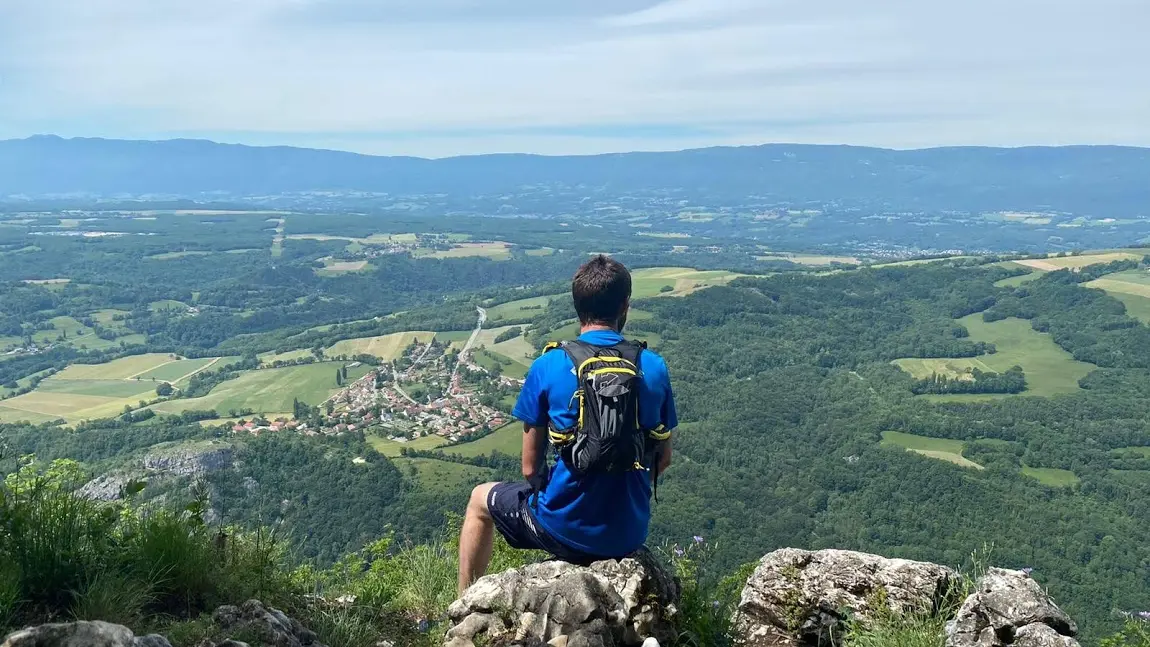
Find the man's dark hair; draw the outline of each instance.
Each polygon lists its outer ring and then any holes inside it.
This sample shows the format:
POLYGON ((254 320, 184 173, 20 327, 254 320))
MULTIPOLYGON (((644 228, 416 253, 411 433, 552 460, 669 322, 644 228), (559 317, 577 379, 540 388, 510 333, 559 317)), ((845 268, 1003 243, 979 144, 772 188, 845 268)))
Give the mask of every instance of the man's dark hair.
POLYGON ((581 266, 574 276, 572 283, 572 293, 575 309, 582 324, 618 325, 624 307, 631 295, 632 285, 630 273, 623 264, 604 255, 599 254, 581 266))

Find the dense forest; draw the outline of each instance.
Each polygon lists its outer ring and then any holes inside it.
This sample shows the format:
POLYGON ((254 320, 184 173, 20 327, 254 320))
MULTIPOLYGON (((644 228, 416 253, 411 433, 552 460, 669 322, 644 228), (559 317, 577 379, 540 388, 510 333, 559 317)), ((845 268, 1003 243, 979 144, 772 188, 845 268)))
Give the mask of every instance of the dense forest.
MULTIPOLYGON (((1143 266, 1136 261, 1046 273, 1025 283, 1010 284, 1026 270, 985 258, 845 271, 803 272, 785 263, 772 275, 749 277, 677 298, 639 299, 634 305, 650 316, 630 322, 627 331, 655 335, 672 371, 682 425, 677 434, 676 463, 662 480, 650 544, 705 535, 725 572, 781 546, 844 548, 956 564, 988 543, 999 566, 1028 567, 1094 638, 1117 628, 1116 611, 1150 608, 1150 501, 1150 328, 1129 316, 1122 303, 1082 284, 1105 274, 1143 266), (959 318, 973 316, 990 323, 1021 320, 1091 369, 1067 394, 1037 398, 1030 389, 1046 376, 1028 365, 918 380, 891 363, 902 358, 979 358, 1007 350, 972 337, 959 318), (963 466, 883 443, 884 431, 959 444, 963 466), (1039 480, 1034 474, 1058 474, 1063 481, 1039 480)), ((0 359, 0 384, 17 383, 16 393, 77 360, 96 362, 143 351, 233 359, 196 375, 183 395, 207 393, 257 363, 257 352, 322 349, 340 340, 409 330, 460 331, 475 327, 476 307, 559 292, 586 249, 510 259, 379 256, 368 271, 333 275, 315 271, 315 260, 346 250, 345 241, 291 240, 277 257, 266 252, 272 222, 220 216, 209 226, 195 218, 155 237, 36 237, 39 253, 15 252, 29 240, 1 227, 0 325, 15 346, 38 334, 36 352, 0 359), (94 331, 80 342, 49 326, 65 316, 94 331), (69 283, 29 283, 9 277, 50 278, 71 278, 69 283), (153 255, 209 250, 214 253, 153 260, 153 255), (219 235, 197 238, 193 233, 209 227, 219 235), (251 247, 261 253, 222 253, 251 247)), ((472 481, 516 477, 517 459, 501 454, 462 456, 448 447, 388 458, 375 452, 368 437, 237 436, 211 420, 228 412, 187 412, 177 417, 138 412, 76 426, 0 424, 0 472, 13 472, 21 455, 79 460, 90 475, 121 474, 147 479, 142 500, 191 503, 188 481, 139 472, 140 460, 159 443, 229 442, 234 448, 234 466, 201 477, 218 522, 271 526, 290 538, 296 558, 324 565, 393 530, 401 542, 439 538, 450 514, 462 511, 472 481), (428 464, 448 470, 430 482, 416 468, 428 464)), ((497 322, 539 347, 572 320, 569 300, 560 299, 497 322)), ((725 253, 674 256, 667 245, 643 243, 619 255, 631 264, 723 266, 725 253)), ((345 226, 364 236, 374 231, 350 215, 345 226)), ((147 229, 153 221, 125 219, 124 228, 147 229)), ((542 243, 547 232, 532 225, 524 234, 542 243)))

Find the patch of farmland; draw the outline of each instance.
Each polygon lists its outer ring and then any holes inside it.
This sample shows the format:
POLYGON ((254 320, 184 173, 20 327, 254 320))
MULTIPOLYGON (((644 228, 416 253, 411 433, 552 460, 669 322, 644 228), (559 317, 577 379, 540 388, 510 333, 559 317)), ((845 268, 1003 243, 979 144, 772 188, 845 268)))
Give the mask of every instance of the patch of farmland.
POLYGON ((412 478, 418 483, 420 488, 435 492, 457 492, 491 480, 494 475, 493 469, 469 465, 422 458, 393 458, 393 462, 405 477, 412 478))
POLYGON ((463 456, 471 457, 490 454, 495 451, 514 456, 518 456, 522 449, 522 424, 518 422, 511 422, 499 428, 489 435, 474 441, 448 447, 442 450, 446 453, 451 453, 463 456))
MULTIPOLYGON (((1049 396, 1079 391, 1078 380, 1096 368, 1094 365, 1074 360, 1070 353, 1055 344, 1049 334, 1036 332, 1028 321, 1014 318, 988 323, 983 320, 981 312, 956 320, 970 332, 969 340, 994 343, 998 352, 971 358, 949 358, 933 359, 911 358, 895 360, 895 364, 918 379, 924 379, 935 373, 955 377, 966 373, 967 369, 976 368, 985 372, 1004 372, 1017 365, 1022 367, 1026 375, 1027 389, 1022 395, 1049 396)), ((952 394, 919 396, 933 400, 946 401, 983 400, 998 397, 1017 397, 1017 395, 993 394, 952 394)))
POLYGON ((446 442, 441 436, 430 435, 411 440, 393 440, 377 435, 368 435, 367 439, 369 444, 379 453, 392 458, 400 456, 403 448, 422 450, 427 450, 439 448, 446 442))
POLYGON ((7 423, 28 422, 34 424, 38 424, 55 421, 61 417, 18 409, 12 408, 5 406, 5 402, 0 402, 0 423, 7 423))
POLYGON ((321 269, 317 269, 316 272, 323 275, 332 275, 344 273, 363 271, 369 268, 369 263, 367 260, 345 261, 337 261, 329 257, 321 259, 325 266, 321 269))
POLYGON ((519 320, 531 318, 543 311, 552 299, 559 298, 565 295, 546 295, 512 301, 492 306, 486 309, 488 322, 498 322, 504 320, 519 320))
MULTIPOLYGON (((250 409, 258 413, 291 411, 294 399, 313 405, 318 405, 339 390, 335 380, 336 369, 344 365, 343 361, 318 363, 274 369, 264 369, 244 372, 238 378, 221 383, 204 397, 172 400, 153 405, 152 409, 158 413, 178 413, 188 410, 202 410, 213 409, 222 414, 232 410, 250 409)), ((348 381, 353 381, 367 373, 369 367, 348 368, 348 381)))
POLYGON ((125 357, 99 364, 74 364, 69 366, 55 376, 55 379, 90 380, 100 380, 129 379, 181 358, 170 354, 150 353, 125 357))
POLYGON ((219 358, 198 358, 172 361, 136 376, 141 380, 153 380, 170 382, 174 383, 183 379, 189 379, 192 375, 208 368, 217 362, 219 358))
POLYGON ((855 265, 861 264, 861 260, 856 257, 850 256, 821 255, 813 254, 802 254, 780 253, 760 256, 755 256, 756 260, 765 261, 787 261, 798 264, 813 266, 828 266, 833 263, 855 265))
POLYGON ((720 270, 714 271, 703 271, 685 268, 662 267, 664 268, 644 268, 632 272, 632 297, 638 299, 659 296, 682 296, 706 287, 725 284, 743 275, 738 273, 720 270))
POLYGON ((55 393, 63 395, 87 395, 112 398, 128 398, 137 400, 147 397, 155 397, 155 390, 158 384, 151 381, 121 380, 73 380, 50 378, 43 380, 38 386, 35 392, 55 393))
POLYGON ((906 450, 928 457, 946 461, 964 467, 982 470, 982 466, 962 456, 963 442, 957 440, 933 438, 893 431, 883 431, 881 445, 901 447, 906 450))
POLYGON ((365 354, 373 355, 387 361, 391 361, 397 359, 405 348, 409 346, 415 341, 422 343, 428 343, 435 337, 436 333, 428 331, 410 331, 394 333, 379 336, 342 340, 325 349, 325 355, 330 356, 365 354))
POLYGON ((148 256, 147 258, 155 260, 167 260, 195 256, 204 256, 209 255, 213 252, 205 251, 190 250, 190 251, 167 252, 148 256))
POLYGON ((1023 465, 1022 469, 1022 473, 1027 476, 1035 479, 1041 483, 1053 487, 1066 487, 1078 484, 1081 479, 1073 472, 1069 470, 1050 468, 1036 468, 1023 465))
POLYGON ((500 241, 492 242, 470 242, 458 243, 446 250, 442 250, 419 248, 413 254, 414 256, 444 259, 451 258, 474 257, 485 257, 494 260, 507 260, 511 258, 510 250, 511 244, 500 241))
POLYGON ((1091 265, 1124 260, 1140 260, 1144 256, 1135 252, 1116 251, 1091 254, 1085 254, 1076 256, 1052 257, 1044 259, 1026 259, 1014 261, 1015 263, 1043 271, 1055 271, 1063 269, 1079 269, 1091 265))
POLYGON ((1150 324, 1150 270, 1133 270, 1113 274, 1082 284, 1086 287, 1101 289, 1122 302, 1126 306, 1128 314, 1150 324))

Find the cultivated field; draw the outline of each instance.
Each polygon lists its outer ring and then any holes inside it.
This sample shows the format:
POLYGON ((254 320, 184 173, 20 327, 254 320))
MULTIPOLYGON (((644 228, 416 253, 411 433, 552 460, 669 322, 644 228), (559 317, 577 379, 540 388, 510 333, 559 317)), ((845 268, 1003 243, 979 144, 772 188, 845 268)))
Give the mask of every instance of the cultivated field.
POLYGON ((34 421, 44 421, 62 418, 71 423, 82 420, 117 416, 126 405, 136 406, 140 401, 156 397, 155 391, 159 382, 183 383, 196 373, 209 368, 221 360, 217 358, 179 359, 167 354, 147 354, 122 358, 101 364, 73 364, 54 376, 44 379, 33 392, 5 400, 0 403, 0 421, 27 419, 34 421))
POLYGON ((444 448, 444 452, 470 457, 490 454, 495 451, 514 456, 520 455, 522 448, 522 424, 518 422, 511 422, 496 430, 491 434, 475 441, 444 448))
POLYGON ((100 364, 74 364, 66 368, 55 376, 56 379, 73 380, 118 380, 131 379, 146 373, 166 364, 179 361, 179 357, 174 355, 157 353, 150 353, 125 357, 100 364))
POLYGON ((827 266, 833 263, 848 264, 857 265, 862 263, 859 258, 848 256, 818 255, 812 254, 800 254, 780 253, 759 256, 755 256, 756 260, 765 261, 787 261, 798 264, 813 266, 827 266))
POLYGON ((372 355, 387 361, 391 361, 397 359, 405 348, 411 345, 413 341, 428 343, 437 333, 426 331, 402 332, 379 336, 338 341, 324 351, 327 356, 366 354, 372 355))
POLYGON ((955 440, 933 438, 893 431, 883 431, 881 444, 888 446, 896 446, 929 457, 950 462, 959 466, 982 470, 982 466, 969 460, 962 456, 963 442, 955 440))
POLYGON ((321 259, 324 263, 324 267, 315 271, 322 275, 332 275, 351 272, 357 272, 365 270, 369 268, 369 264, 367 260, 348 261, 337 261, 329 257, 321 259))
POLYGON ((1043 272, 1039 271, 1033 271, 1033 272, 996 281, 994 285, 998 287, 1017 287, 1036 279, 1042 276, 1043 272))
POLYGON ((1080 478, 1073 472, 1069 470, 1050 468, 1037 468, 1022 466, 1022 473, 1027 476, 1031 477, 1046 485, 1053 487, 1065 487, 1074 485, 1080 483, 1080 478))
POLYGON ((157 260, 167 260, 193 256, 204 256, 212 254, 208 251, 180 251, 178 252, 170 252, 152 255, 147 258, 157 260))
POLYGON ((1056 271, 1062 269, 1079 269, 1091 265, 1123 260, 1141 260, 1145 254, 1140 253, 1121 251, 1062 257, 1052 257, 1045 259, 1030 259, 1014 261, 1014 263, 1042 271, 1056 271))
POLYGON ((399 457, 403 448, 422 450, 428 450, 438 448, 445 443, 444 439, 435 435, 430 435, 408 441, 395 441, 376 435, 368 435, 367 439, 369 444, 378 452, 389 457, 399 457))
MULTIPOLYGON (((1023 367, 1027 381, 1027 389, 1023 395, 1049 396, 1079 391, 1078 380, 1096 368, 1094 365, 1074 360, 1070 354, 1054 343, 1050 336, 1033 330, 1029 321, 1013 318, 991 323, 984 322, 980 312, 957 320, 970 331, 970 340, 995 343, 997 353, 970 358, 951 358, 931 359, 911 358, 895 360, 895 364, 918 379, 927 378, 936 373, 953 377, 965 374, 968 368, 977 368, 986 372, 1003 372, 1016 365, 1023 367)), ((989 399, 1012 396, 1004 394, 954 394, 938 396, 922 396, 933 400, 950 401, 989 399)))
MULTIPOLYGON (((199 398, 180 399, 159 403, 151 408, 158 413, 179 413, 186 410, 201 410, 214 409, 223 415, 230 410, 250 409, 258 413, 291 411, 296 398, 311 405, 318 405, 339 390, 335 381, 335 370, 344 365, 341 361, 320 363, 274 369, 267 369, 245 372, 238 378, 221 383, 207 395, 199 398)), ((361 366, 348 370, 348 380, 352 381, 366 374, 368 367, 361 366)))
POLYGON ((393 461, 405 477, 412 478, 418 482, 421 488, 433 492, 446 492, 455 493, 460 491, 466 486, 473 486, 492 480, 494 473, 492 469, 475 466, 421 458, 394 458, 393 461))
POLYGON ((533 317, 546 308, 548 303, 551 299, 560 298, 567 295, 549 295, 533 297, 504 303, 486 308, 488 322, 498 322, 504 320, 519 320, 533 317))
POLYGON ((1150 271, 1144 270, 1132 270, 1125 272, 1115 273, 1084 284, 1087 287, 1102 289, 1125 304, 1129 315, 1150 324, 1150 271))
POLYGON ((718 270, 714 271, 703 271, 687 268, 661 267, 663 268, 644 268, 632 272, 633 285, 632 296, 637 299, 658 296, 683 296, 703 288, 715 285, 724 285, 743 275, 734 272, 718 270))
POLYGON ((419 249, 412 255, 419 257, 441 258, 484 257, 494 260, 509 260, 511 244, 500 241, 489 242, 459 243, 446 250, 419 249))

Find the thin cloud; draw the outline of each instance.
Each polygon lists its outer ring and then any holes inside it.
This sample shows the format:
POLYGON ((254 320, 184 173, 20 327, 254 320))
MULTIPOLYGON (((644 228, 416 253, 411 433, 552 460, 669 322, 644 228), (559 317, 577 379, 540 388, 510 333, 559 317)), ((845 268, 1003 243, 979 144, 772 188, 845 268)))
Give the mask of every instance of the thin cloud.
POLYGON ((37 132, 110 137, 202 136, 230 141, 319 145, 370 152, 438 155, 492 151, 587 152, 781 141, 886 145, 1117 143, 1150 145, 1150 79, 1144 63, 1150 59, 1150 5, 1136 0, 974 0, 958 3, 767 0, 535 0, 199 0, 41 0, 0 4, 0 137, 21 137, 37 132))

